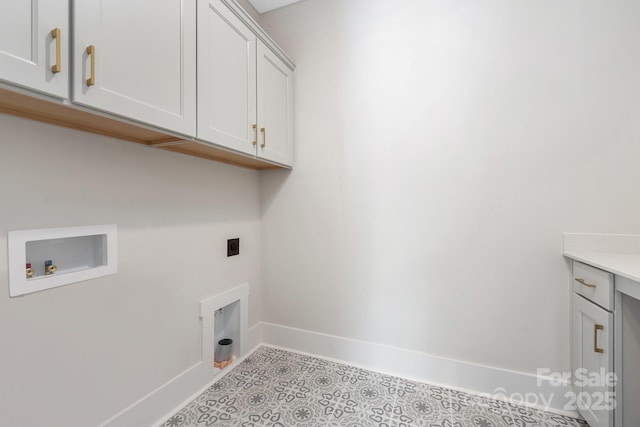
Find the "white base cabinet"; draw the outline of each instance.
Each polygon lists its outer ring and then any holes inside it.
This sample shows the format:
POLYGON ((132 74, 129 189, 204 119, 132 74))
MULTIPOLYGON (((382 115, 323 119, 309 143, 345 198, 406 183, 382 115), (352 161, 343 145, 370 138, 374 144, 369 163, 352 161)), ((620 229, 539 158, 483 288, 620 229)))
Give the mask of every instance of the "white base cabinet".
POLYGON ((581 384, 574 383, 579 412, 592 427, 628 427, 640 425, 640 335, 640 235, 616 234, 563 233, 563 255, 572 261, 572 371, 581 375, 576 375, 575 380, 582 380, 586 374, 592 374, 591 381, 581 384))
POLYGON ((0 25, 4 33, 0 40, 0 81, 61 98, 67 98, 69 75, 68 42, 70 38, 68 19, 69 11, 68 0, 26 1, 6 1, 1 2, 0 25))
POLYGON ((613 427, 614 388, 608 384, 608 375, 614 372, 613 367, 613 314, 574 292, 572 301, 573 321, 572 344, 574 383, 573 390, 575 394, 578 410, 591 427, 613 427))
POLYGON ((196 4, 190 0, 114 0, 110 1, 92 0, 75 0, 73 4, 73 26, 74 32, 73 55, 73 102, 79 104, 186 135, 195 135, 196 121, 196 4))

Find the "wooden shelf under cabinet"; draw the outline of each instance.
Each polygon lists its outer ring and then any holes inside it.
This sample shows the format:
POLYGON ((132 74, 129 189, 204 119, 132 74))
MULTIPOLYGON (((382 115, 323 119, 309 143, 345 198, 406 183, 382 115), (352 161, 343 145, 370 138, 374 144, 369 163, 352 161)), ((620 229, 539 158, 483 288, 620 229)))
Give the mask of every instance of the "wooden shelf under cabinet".
POLYGON ((12 115, 69 128, 121 139, 152 147, 253 169, 274 169, 283 167, 259 159, 193 140, 186 140, 180 137, 97 114, 75 108, 71 106, 0 88, 0 113, 12 115))

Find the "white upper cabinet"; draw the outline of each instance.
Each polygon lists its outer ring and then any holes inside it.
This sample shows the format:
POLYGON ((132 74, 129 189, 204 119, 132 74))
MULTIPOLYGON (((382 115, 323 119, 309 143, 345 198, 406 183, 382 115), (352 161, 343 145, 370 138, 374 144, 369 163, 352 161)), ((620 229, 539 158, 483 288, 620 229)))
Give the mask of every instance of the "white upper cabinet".
POLYGON ((286 165, 291 165, 293 160, 292 111, 292 70, 266 46, 262 42, 258 42, 257 53, 258 118, 260 131, 258 149, 258 157, 286 165))
POLYGON ((0 24, 5 37, 0 37, 0 111, 29 118, 124 139, 168 150, 257 169, 288 167, 292 166, 292 78, 295 65, 254 20, 233 0, 1 0, 0 24), (35 92, 48 95, 37 100, 32 97, 35 92))
POLYGON ((73 4, 73 24, 74 30, 72 99, 75 103, 187 135, 196 135, 196 3, 191 0, 109 0, 75 0, 73 4))
POLYGON ((286 57, 260 28, 238 8, 236 3, 230 0, 198 0, 198 129, 197 136, 199 140, 225 147, 285 166, 292 166, 292 84, 293 64, 282 59, 286 57))
POLYGON ((232 11, 219 0, 198 0, 198 122, 197 137, 202 140, 222 145, 247 154, 256 154, 257 119, 256 94, 256 36, 232 11))
POLYGON ((68 82, 69 78, 68 55, 69 28, 68 21, 69 8, 67 0, 28 1, 24 0, 1 0, 0 26, 4 35, 0 39, 0 81, 23 87, 47 94, 62 98, 68 97, 68 82))

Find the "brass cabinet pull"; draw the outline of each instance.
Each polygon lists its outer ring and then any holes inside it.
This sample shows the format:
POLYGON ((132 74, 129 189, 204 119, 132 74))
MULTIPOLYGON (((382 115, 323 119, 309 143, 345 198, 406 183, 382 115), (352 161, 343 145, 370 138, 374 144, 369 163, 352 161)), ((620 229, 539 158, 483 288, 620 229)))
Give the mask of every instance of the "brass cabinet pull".
POLYGON ((594 352, 599 353, 604 353, 604 349, 598 347, 598 336, 597 334, 599 330, 604 331, 604 326, 599 324, 595 324, 594 327, 594 352))
POLYGON ((61 32, 60 28, 56 28, 51 31, 52 38, 56 40, 56 62, 51 68, 52 73, 57 73, 61 72, 61 32))
POLYGON ((595 288, 598 287, 594 284, 593 284, 586 282, 586 280, 581 278, 577 278, 574 280, 585 286, 591 288, 595 288))
POLYGON ((91 86, 95 85, 95 45, 91 45, 87 47, 86 51, 88 55, 91 59, 90 72, 90 78, 86 80, 87 86, 91 86))
POLYGON ((266 131, 264 127, 260 129, 263 136, 263 141, 261 145, 261 146, 263 149, 266 145, 266 131))
POLYGON ((253 124, 252 129, 253 127, 254 133, 254 139, 252 143, 255 147, 257 145, 258 141, 258 137, 257 124, 253 124))

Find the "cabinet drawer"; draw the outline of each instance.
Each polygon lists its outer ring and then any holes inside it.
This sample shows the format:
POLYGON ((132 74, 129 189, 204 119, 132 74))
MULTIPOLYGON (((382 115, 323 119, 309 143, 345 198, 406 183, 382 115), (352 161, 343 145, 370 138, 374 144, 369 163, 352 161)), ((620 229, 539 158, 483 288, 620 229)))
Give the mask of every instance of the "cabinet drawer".
POLYGON ((613 274, 585 264, 573 260, 573 291, 578 294, 581 295, 608 310, 613 311, 613 306, 614 276, 613 274))

